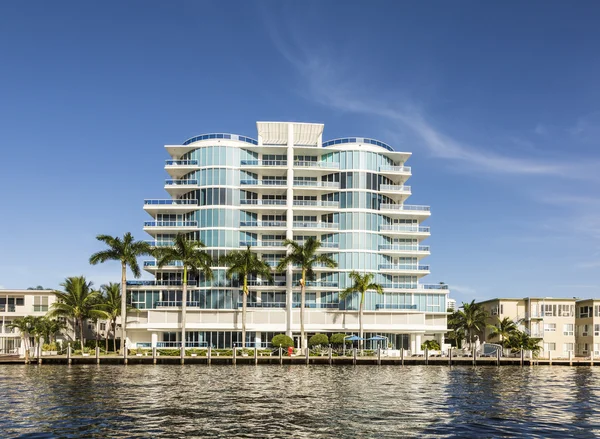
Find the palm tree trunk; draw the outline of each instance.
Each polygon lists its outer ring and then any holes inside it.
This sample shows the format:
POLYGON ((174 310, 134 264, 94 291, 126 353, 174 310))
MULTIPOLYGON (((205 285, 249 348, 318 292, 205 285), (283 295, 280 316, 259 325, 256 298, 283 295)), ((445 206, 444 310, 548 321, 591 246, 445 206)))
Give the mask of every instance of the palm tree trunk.
POLYGON ((301 351, 304 355, 305 340, 304 319, 305 297, 306 272, 306 271, 303 267, 302 271, 301 286, 301 305, 300 312, 301 346, 301 351))
POLYGON ((359 336, 361 340, 359 342, 360 349, 364 349, 364 345, 363 334, 363 311, 364 295, 364 291, 361 295, 361 298, 359 306, 359 336))
POLYGON ((186 344, 186 324, 187 302, 187 267, 184 266, 183 280, 182 303, 181 331, 181 341, 182 345, 181 346, 185 348, 186 344))
POLYGON ((111 327, 113 338, 113 352, 116 352, 116 319, 113 319, 111 322, 111 327))
POLYGON ((25 333, 22 333, 21 335, 23 343, 24 352, 25 358, 25 363, 29 363, 29 350, 27 344, 27 338, 25 337, 25 333))
POLYGON ((109 345, 109 332, 107 327, 107 330, 105 340, 105 352, 108 353, 109 345))
POLYGON ((127 305, 126 286, 126 269, 127 267, 125 262, 122 262, 122 270, 121 293, 121 347, 121 353, 125 356, 126 333, 127 305))
POLYGON ((247 282, 247 278, 248 277, 244 276, 243 291, 243 297, 242 320, 242 347, 245 348, 246 346, 246 321, 247 305, 248 287, 247 282))
POLYGON ((83 318, 79 318, 78 320, 79 324, 80 336, 80 341, 82 353, 83 353, 84 346, 83 327, 83 318))

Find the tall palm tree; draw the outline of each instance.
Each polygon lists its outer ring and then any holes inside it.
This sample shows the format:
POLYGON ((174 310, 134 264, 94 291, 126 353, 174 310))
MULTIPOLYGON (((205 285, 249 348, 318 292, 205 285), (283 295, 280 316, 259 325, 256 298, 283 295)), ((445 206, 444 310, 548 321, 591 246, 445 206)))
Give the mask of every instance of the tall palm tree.
POLYGON ((97 252, 92 255, 89 260, 90 264, 95 265, 99 263, 103 263, 109 260, 121 261, 121 283, 122 287, 121 310, 121 322, 122 332, 121 350, 124 351, 126 340, 126 320, 127 316, 126 297, 126 273, 128 266, 136 278, 140 278, 141 274, 137 259, 140 256, 151 254, 151 247, 147 242, 141 241, 135 241, 131 233, 127 231, 122 238, 105 235, 98 235, 96 239, 106 244, 108 249, 97 252))
POLYGON ((490 329, 490 333, 489 338, 492 339, 499 337, 500 339, 500 344, 504 347, 506 347, 506 343, 509 338, 514 332, 518 330, 517 324, 513 320, 508 317, 504 317, 501 321, 498 317, 498 320, 497 326, 493 325, 489 325, 490 329))
POLYGON ((304 353, 305 342, 304 317, 306 280, 315 280, 314 265, 321 264, 330 268, 334 268, 338 265, 332 258, 324 254, 317 254, 317 250, 321 247, 321 242, 311 236, 302 244, 292 240, 286 239, 283 244, 288 247, 288 252, 284 258, 282 258, 276 268, 277 271, 281 272, 285 271, 290 264, 301 268, 301 277, 300 281, 301 293, 300 323, 301 327, 301 348, 304 353))
POLYGON ((356 271, 352 271, 349 275, 350 279, 354 282, 352 286, 345 289, 340 295, 340 299, 344 299, 350 295, 357 293, 360 294, 359 315, 360 341, 359 341, 361 349, 364 347, 363 334, 363 311, 366 292, 370 290, 383 295, 383 289, 381 285, 373 282, 374 277, 374 273, 366 273, 362 275, 356 271))
POLYGON ((242 302, 242 347, 246 348, 246 325, 247 297, 249 293, 248 282, 248 276, 260 277, 271 282, 274 280, 271 272, 271 267, 264 261, 259 258, 257 254, 252 252, 249 245, 245 251, 232 251, 221 259, 221 263, 229 267, 226 272, 227 279, 231 279, 235 276, 242 281, 242 289, 243 293, 242 302))
POLYGON ((65 291, 54 291, 58 301, 53 303, 47 317, 62 317, 71 318, 78 324, 81 346, 82 351, 84 347, 84 336, 83 329, 84 321, 89 318, 105 318, 106 314, 100 307, 99 298, 100 292, 92 290, 93 282, 87 282, 84 276, 78 277, 69 277, 61 285, 65 291))
POLYGON ((487 313, 480 304, 475 303, 475 299, 470 303, 462 303, 462 310, 457 311, 455 317, 457 326, 463 330, 469 336, 469 346, 472 347, 472 340, 474 331, 481 331, 485 328, 488 315, 487 313))
POLYGON ((187 240, 184 234, 180 233, 175 236, 173 247, 161 247, 154 250, 154 254, 157 260, 158 269, 171 262, 180 261, 183 265, 182 296, 182 314, 181 337, 182 347, 185 347, 186 339, 186 328, 187 296, 187 283, 188 271, 201 273, 207 281, 213 280, 212 260, 209 254, 200 249, 206 246, 200 241, 187 240))
POLYGON ((23 317, 17 318, 10 324, 6 326, 9 328, 13 328, 18 330, 22 341, 22 345, 24 349, 25 361, 27 363, 29 363, 29 345, 31 334, 34 330, 34 324, 32 316, 23 317))
MULTIPOLYGON (((115 329, 117 316, 121 315, 122 297, 119 284, 110 282, 107 286, 106 284, 101 286, 101 290, 103 294, 103 299, 102 308, 107 314, 109 324, 110 332, 112 332, 113 344, 113 351, 116 351, 116 333, 115 329)), ((108 353, 109 345, 108 347, 109 339, 109 330, 107 330, 106 339, 106 350, 108 353)))

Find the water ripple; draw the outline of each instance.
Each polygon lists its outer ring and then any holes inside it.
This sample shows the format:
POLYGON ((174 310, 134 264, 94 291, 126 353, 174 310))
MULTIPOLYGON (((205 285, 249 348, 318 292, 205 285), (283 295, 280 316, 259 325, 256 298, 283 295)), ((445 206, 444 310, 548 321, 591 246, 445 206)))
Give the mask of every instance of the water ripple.
POLYGON ((380 439, 404 437, 454 438, 475 437, 479 438, 516 437, 547 438, 553 437, 586 438, 600 436, 600 372, 590 367, 469 367, 277 366, 107 366, 12 366, 0 366, 0 436, 27 438, 142 438, 153 437, 176 438, 375 438, 380 439))

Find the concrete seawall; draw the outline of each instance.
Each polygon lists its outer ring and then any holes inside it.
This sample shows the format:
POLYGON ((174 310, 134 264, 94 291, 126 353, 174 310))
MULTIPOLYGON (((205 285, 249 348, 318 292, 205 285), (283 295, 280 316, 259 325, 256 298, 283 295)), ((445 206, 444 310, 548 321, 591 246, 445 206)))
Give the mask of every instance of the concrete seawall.
MULTIPOLYGON (((357 357, 355 361, 354 357, 309 357, 307 362, 306 357, 298 356, 289 357, 285 356, 280 358, 276 356, 266 357, 239 356, 235 358, 230 356, 214 356, 209 359, 205 357, 184 357, 183 364, 208 365, 277 365, 281 364, 286 365, 365 365, 422 366, 426 365, 433 366, 521 366, 521 358, 480 358, 460 357, 456 358, 438 357, 426 359, 422 357, 395 358, 385 357, 357 357)), ((125 365, 124 357, 112 356, 88 357, 74 356, 69 359, 64 356, 42 357, 41 365, 85 365, 125 365)), ((594 361, 583 359, 573 358, 573 360, 523 359, 523 366, 600 366, 600 360, 594 361)), ((127 365, 149 365, 153 364, 166 365, 182 365, 182 358, 174 356, 144 357, 131 356, 127 358, 127 365)), ((0 358, 0 364, 25 364, 25 359, 12 357, 10 358, 0 358)), ((40 364, 38 358, 30 359, 30 364, 40 364)))

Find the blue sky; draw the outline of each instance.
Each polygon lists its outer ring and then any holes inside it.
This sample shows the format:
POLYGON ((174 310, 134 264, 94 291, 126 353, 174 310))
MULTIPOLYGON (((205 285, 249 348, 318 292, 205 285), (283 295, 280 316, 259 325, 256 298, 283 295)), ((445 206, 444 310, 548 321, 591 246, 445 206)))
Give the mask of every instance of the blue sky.
POLYGON ((131 231, 137 239, 149 239, 142 230, 144 198, 164 198, 164 144, 175 144, 202 132, 228 132, 256 136, 256 120, 287 120, 325 123, 324 139, 355 135, 380 139, 400 150, 412 152, 411 204, 431 204, 432 249, 430 282, 449 282, 458 301, 504 296, 533 296, 600 297, 600 50, 600 5, 596 2, 357 2, 126 2, 4 2, 0 7, 0 186, 3 210, 0 216, 0 286, 19 289, 37 284, 56 288, 66 276, 84 274, 97 284, 119 280, 117 263, 91 267, 87 262, 89 255, 102 247, 94 240, 97 233, 116 234, 131 231))

